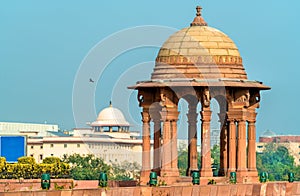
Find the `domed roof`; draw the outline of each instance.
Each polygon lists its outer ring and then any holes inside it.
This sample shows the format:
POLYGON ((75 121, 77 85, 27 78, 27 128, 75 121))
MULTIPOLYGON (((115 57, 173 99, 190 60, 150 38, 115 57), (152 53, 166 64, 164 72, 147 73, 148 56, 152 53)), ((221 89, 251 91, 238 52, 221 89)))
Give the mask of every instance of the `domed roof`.
POLYGON ((224 78, 247 79, 247 76, 242 64, 242 59, 238 50, 238 49, 232 40, 224 33, 214 28, 206 26, 190 26, 192 27, 182 29, 170 37, 163 45, 160 50, 156 59, 156 65, 152 74, 152 79, 179 78, 194 78, 201 79, 224 78))
POLYGON ((247 75, 243 66, 242 59, 235 43, 225 34, 219 30, 208 26, 201 15, 201 7, 197 5, 197 14, 190 26, 175 33, 168 38, 161 48, 157 56, 154 70, 151 76, 151 80, 138 82, 135 86, 128 87, 133 89, 148 87, 181 86, 222 86, 239 87, 258 88, 267 90, 271 88, 257 81, 252 81, 248 80, 247 75))
POLYGON ((275 137, 276 135, 277 134, 272 131, 268 130, 264 132, 263 133, 261 136, 262 137, 275 137))
POLYGON ((96 120, 90 125, 93 126, 130 126, 130 125, 126 120, 123 114, 119 109, 112 107, 112 105, 110 105, 110 106, 102 110, 99 114, 96 120))

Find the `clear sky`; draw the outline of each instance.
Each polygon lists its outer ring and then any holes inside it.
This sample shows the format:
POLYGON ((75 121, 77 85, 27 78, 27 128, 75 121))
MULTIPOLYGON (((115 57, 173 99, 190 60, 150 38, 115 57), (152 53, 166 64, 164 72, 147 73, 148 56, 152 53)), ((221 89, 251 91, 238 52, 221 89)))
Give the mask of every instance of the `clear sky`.
MULTIPOLYGON (((187 27, 195 16, 195 6, 200 4, 203 8, 203 15, 207 23, 211 26, 219 29, 231 37, 240 50, 249 79, 262 81, 273 88, 270 92, 262 92, 262 100, 258 118, 257 127, 258 135, 268 129, 280 134, 300 134, 297 121, 299 117, 300 77, 299 71, 300 25, 300 0, 283 1, 265 0, 242 1, 238 0, 218 1, 195 1, 161 0, 143 1, 139 0, 121 1, 103 1, 99 0, 81 1, 68 0, 62 1, 55 0, 49 1, 28 0, 24 1, 8 0, 2 0, 0 6, 0 121, 51 123, 59 124, 62 129, 70 129, 78 125, 74 122, 72 103, 74 81, 82 63, 93 47, 97 45, 102 40, 124 29, 132 28, 143 25, 153 25, 164 26, 176 29, 187 27)), ((132 68, 136 68, 132 80, 140 79, 145 80, 149 79, 153 64, 158 51, 158 47, 144 47, 121 53, 113 59, 101 76, 97 76, 95 83, 89 83, 87 75, 87 85, 96 85, 90 89, 95 89, 94 106, 96 113, 108 105, 110 99, 114 101, 114 106, 124 110, 127 118, 133 123, 139 123, 139 110, 136 102, 132 103, 123 98, 123 94, 129 94, 131 100, 135 100, 135 95, 125 88, 118 88, 120 80, 124 87, 135 84, 131 81, 125 82, 119 79, 132 68), (123 107, 129 105, 130 110, 123 107)), ((141 33, 145 40, 159 38, 159 34, 141 33)), ((99 59, 104 58, 105 54, 101 54, 99 59)))

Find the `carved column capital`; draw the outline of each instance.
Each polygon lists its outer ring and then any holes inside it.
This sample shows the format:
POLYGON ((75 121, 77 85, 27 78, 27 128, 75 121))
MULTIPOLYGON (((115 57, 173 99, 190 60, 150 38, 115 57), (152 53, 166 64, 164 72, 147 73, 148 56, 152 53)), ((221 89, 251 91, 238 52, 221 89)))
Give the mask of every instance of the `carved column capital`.
POLYGON ((210 122, 211 121, 211 117, 212 111, 211 112, 208 108, 208 110, 203 110, 200 112, 201 116, 201 121, 204 122, 210 122))
POLYGON ((161 112, 160 111, 162 121, 164 122, 167 121, 176 121, 178 120, 179 112, 178 113, 177 108, 165 108, 167 107, 163 108, 161 112))
POLYGON ((145 123, 149 123, 151 120, 150 115, 148 111, 144 111, 146 112, 141 112, 142 118, 142 122, 145 123))

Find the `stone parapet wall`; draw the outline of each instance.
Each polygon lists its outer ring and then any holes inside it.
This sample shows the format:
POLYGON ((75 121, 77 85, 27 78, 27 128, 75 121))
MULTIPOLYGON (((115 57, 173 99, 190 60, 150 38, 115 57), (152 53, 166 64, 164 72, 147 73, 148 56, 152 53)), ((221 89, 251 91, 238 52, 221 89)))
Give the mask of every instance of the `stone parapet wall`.
POLYGON ((259 137, 259 142, 268 143, 275 142, 279 143, 292 142, 300 143, 300 136, 274 136, 272 137, 259 137))
MULTIPOLYGON (((112 188, 101 189, 95 188, 75 189, 71 190, 53 190, 45 191, 41 190, 31 191, 18 191, 0 192, 0 196, 10 196, 14 195, 21 196, 41 196, 39 195, 48 196, 79 196, 83 195, 90 196, 96 195, 107 196, 121 196, 119 195, 128 196, 162 196, 160 195, 169 196, 194 196, 203 195, 210 196, 220 195, 225 196, 240 195, 259 196, 276 195, 281 196, 300 195, 300 182, 291 183, 281 182, 271 182, 263 184, 247 184, 225 185, 212 185, 190 186, 170 186, 162 187, 128 187, 124 188, 120 187, 112 188)), ((88 181, 93 184, 97 181, 88 181)))

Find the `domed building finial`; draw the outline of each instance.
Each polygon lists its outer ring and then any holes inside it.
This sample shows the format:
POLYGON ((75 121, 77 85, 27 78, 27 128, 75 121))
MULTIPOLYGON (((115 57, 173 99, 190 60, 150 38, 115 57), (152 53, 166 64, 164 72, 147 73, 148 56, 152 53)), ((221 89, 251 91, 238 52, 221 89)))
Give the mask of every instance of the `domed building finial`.
POLYGON ((112 107, 112 101, 110 101, 109 104, 110 107, 112 107))
POLYGON ((195 16, 193 23, 192 21, 191 26, 207 26, 207 24, 201 15, 202 6, 201 8, 201 6, 197 6, 196 9, 197 10, 196 17, 195 16))

